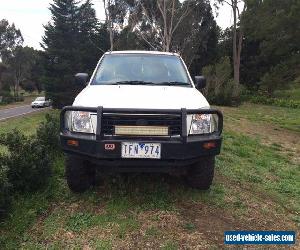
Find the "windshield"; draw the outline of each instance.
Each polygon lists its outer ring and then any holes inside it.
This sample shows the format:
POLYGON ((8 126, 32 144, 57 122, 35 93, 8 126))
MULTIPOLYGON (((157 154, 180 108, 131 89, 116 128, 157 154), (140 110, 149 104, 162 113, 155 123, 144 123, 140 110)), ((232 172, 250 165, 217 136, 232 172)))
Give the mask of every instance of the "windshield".
POLYGON ((110 55, 105 55, 101 63, 91 84, 93 85, 114 84, 132 84, 141 85, 145 84, 162 85, 166 85, 191 86, 187 73, 179 57, 175 56, 163 55, 130 54, 108 54, 110 55))
POLYGON ((45 97, 37 97, 35 101, 45 101, 45 97))

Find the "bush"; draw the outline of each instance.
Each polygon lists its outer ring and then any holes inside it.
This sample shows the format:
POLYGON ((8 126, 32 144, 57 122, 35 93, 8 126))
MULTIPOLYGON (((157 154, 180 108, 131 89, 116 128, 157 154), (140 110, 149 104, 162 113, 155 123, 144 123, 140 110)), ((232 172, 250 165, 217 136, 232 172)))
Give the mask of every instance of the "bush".
POLYGON ((60 152, 60 145, 59 132, 60 122, 58 116, 46 114, 45 121, 40 124, 37 130, 36 134, 40 144, 44 145, 49 153, 53 154, 60 152))
POLYGON ((4 135, 0 135, 0 145, 7 147, 7 153, 0 155, 0 217, 3 216, 9 207, 11 198, 15 193, 36 191, 46 185, 51 175, 51 169, 53 161, 58 153, 60 155, 59 138, 59 121, 58 116, 52 115, 46 115, 46 120, 39 125, 36 135, 26 136, 18 131, 16 130, 4 135))
POLYGON ((1 164, 1 158, 0 161, 0 219, 4 216, 10 204, 10 192, 11 186, 9 182, 8 183, 7 171, 9 169, 5 166, 1 164))
POLYGON ((244 97, 244 100, 254 103, 259 104, 270 105, 282 107, 293 108, 300 108, 300 101, 293 100, 287 99, 272 98, 261 95, 256 95, 250 96, 248 95, 244 97))
POLYGON ((21 95, 14 98, 15 103, 16 102, 22 102, 26 99, 23 98, 25 97, 21 95))
POLYGON ((288 59, 278 64, 270 69, 270 71, 265 74, 261 79, 260 86, 261 84, 261 89, 267 92, 269 96, 273 96, 275 90, 286 90, 293 81, 299 76, 300 72, 300 55, 298 54, 294 54, 296 55, 291 55, 288 59))
POLYGON ((218 105, 222 105, 233 106, 240 104, 240 87, 235 86, 233 79, 231 78, 232 70, 229 58, 224 56, 218 63, 214 65, 210 65, 203 68, 203 74, 207 80, 207 85, 203 92, 204 95, 210 103, 218 105))
POLYGON ((25 191, 33 191, 38 189, 44 186, 47 182, 50 176, 51 170, 51 158, 48 154, 46 145, 41 144, 39 140, 34 137, 29 137, 22 134, 19 131, 15 130, 1 137, 1 144, 8 148, 8 154, 4 155, 2 161, 4 165, 8 168, 7 172, 7 176, 9 181, 13 186, 14 191, 22 192, 25 191))
POLYGON ((10 92, 6 91, 1 91, 0 96, 2 97, 1 104, 7 104, 15 102, 20 102, 24 101, 24 96, 22 96, 14 97, 10 92))
POLYGON ((1 91, 0 95, 2 98, 1 104, 8 104, 14 102, 14 98, 9 91, 1 91))

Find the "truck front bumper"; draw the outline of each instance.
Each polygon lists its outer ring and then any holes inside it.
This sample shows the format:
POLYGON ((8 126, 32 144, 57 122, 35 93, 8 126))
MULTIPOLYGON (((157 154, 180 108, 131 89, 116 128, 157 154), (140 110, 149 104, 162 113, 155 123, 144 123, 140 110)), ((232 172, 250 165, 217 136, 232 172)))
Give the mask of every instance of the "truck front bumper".
MULTIPOLYGON (((97 126, 97 130, 96 134, 73 133, 65 128, 64 121, 65 112, 78 110, 96 112, 97 116, 98 124, 101 124, 101 117, 103 112, 116 112, 116 110, 109 109, 75 107, 72 106, 64 108, 61 114, 61 130, 60 137, 62 149, 65 153, 72 154, 85 158, 89 161, 103 167, 108 168, 113 171, 142 171, 161 172, 173 170, 175 168, 187 166, 202 160, 200 158, 218 155, 220 152, 222 140, 221 136, 223 124, 223 118, 221 112, 214 110, 168 110, 153 110, 153 112, 181 112, 182 116, 182 130, 181 135, 176 138, 142 137, 132 137, 126 138, 110 137, 106 137, 101 134, 101 125, 97 126), (218 114, 218 131, 211 134, 187 136, 186 116, 191 113, 218 114), (127 159, 121 157, 121 146, 122 142, 157 143, 161 143, 161 159, 127 159)), ((117 112, 152 112, 149 110, 123 110, 118 109, 117 112)))

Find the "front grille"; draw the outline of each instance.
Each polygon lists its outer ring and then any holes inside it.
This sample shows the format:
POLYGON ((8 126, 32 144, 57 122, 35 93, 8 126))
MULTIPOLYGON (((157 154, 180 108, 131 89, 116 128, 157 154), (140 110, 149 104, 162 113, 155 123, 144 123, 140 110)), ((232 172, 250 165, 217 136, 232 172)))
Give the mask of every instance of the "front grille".
POLYGON ((159 115, 133 114, 134 115, 128 114, 106 114, 104 113, 102 117, 102 133, 105 135, 115 135, 115 126, 167 126, 169 129, 169 136, 176 136, 181 134, 181 115, 177 115, 163 114, 159 115))

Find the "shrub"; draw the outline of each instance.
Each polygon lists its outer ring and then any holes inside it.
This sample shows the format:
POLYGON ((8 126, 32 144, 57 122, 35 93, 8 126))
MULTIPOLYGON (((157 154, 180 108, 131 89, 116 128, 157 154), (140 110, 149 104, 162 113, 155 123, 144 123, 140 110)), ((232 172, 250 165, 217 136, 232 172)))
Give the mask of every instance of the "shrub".
POLYGON ((8 181, 12 184, 15 191, 32 191, 36 190, 40 188, 46 184, 51 172, 51 158, 47 152, 47 148, 37 140, 34 136, 29 137, 22 134, 19 131, 15 130, 3 136, 0 143, 7 147, 9 153, 3 156, 3 160, 4 164, 8 168, 7 173, 8 181))
POLYGON ((38 140, 40 144, 44 145, 49 153, 56 153, 60 152, 60 147, 59 142, 60 144, 59 133, 59 125, 60 127, 59 117, 55 115, 46 114, 45 121, 42 122, 39 126, 36 133, 37 135, 37 140, 38 140))
POLYGON ((7 172, 8 168, 5 166, 1 164, 3 163, 0 157, 0 219, 4 216, 10 204, 10 192, 11 186, 8 181, 7 172))
POLYGON ((269 96, 273 96, 275 90, 283 90, 287 89, 292 82, 299 76, 300 72, 300 55, 298 54, 294 54, 296 55, 291 55, 287 60, 283 61, 280 63, 271 68, 270 71, 265 74, 260 80, 261 89, 266 91, 267 92, 269 96))
POLYGON ((204 96, 207 98, 210 103, 218 105, 225 105, 232 106, 240 104, 240 91, 241 91, 240 87, 235 85, 233 79, 231 78, 232 70, 229 58, 224 56, 218 63, 214 65, 210 65, 203 68, 203 74, 207 80, 207 85, 203 92, 204 96))
POLYGON ((251 96, 248 96, 244 98, 246 100, 253 103, 269 105, 277 106, 281 107, 294 108, 300 108, 300 101, 286 99, 272 98, 261 95, 255 95, 251 96))
POLYGON ((4 135, 0 135, 0 145, 7 147, 7 153, 0 155, 0 217, 3 216, 10 206, 10 201, 15 192, 25 192, 36 191, 46 185, 51 174, 51 169, 53 161, 56 155, 60 153, 59 140, 59 120, 57 115, 46 115, 46 120, 39 125, 36 135, 27 136, 16 130, 4 135))
POLYGON ((11 94, 10 91, 1 91, 0 96, 2 97, 1 104, 8 104, 14 102, 14 98, 11 94))

